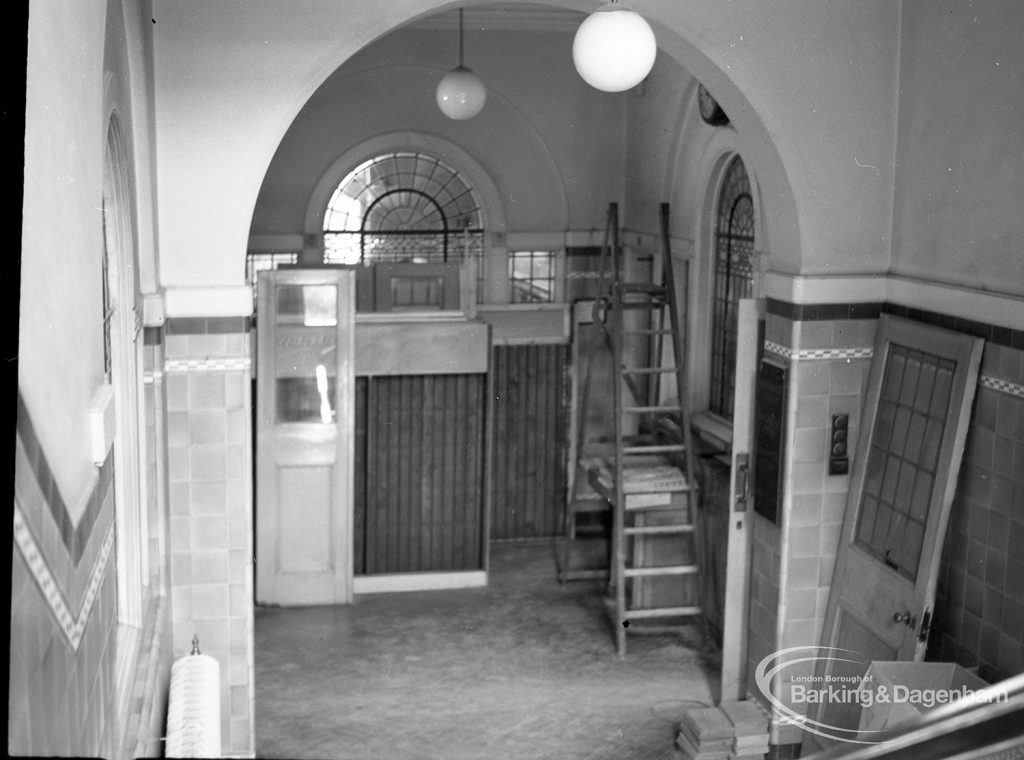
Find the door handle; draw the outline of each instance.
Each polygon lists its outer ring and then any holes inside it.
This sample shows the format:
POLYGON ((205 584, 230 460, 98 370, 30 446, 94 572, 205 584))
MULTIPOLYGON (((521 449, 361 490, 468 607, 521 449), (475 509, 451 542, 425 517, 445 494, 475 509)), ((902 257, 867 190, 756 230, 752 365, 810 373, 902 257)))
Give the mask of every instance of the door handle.
POLYGON ((735 507, 734 511, 739 512, 745 512, 747 509, 747 503, 749 495, 749 454, 745 453, 740 453, 736 455, 736 492, 734 496, 735 507))
POLYGON ((902 623, 910 627, 914 627, 916 622, 914 617, 909 610, 902 613, 897 612, 893 613, 893 622, 898 623, 902 623))

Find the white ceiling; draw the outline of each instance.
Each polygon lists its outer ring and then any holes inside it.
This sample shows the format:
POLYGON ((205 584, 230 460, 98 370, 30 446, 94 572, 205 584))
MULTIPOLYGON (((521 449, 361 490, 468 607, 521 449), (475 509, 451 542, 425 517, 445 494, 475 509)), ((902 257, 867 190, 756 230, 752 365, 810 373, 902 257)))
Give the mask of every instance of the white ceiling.
MULTIPOLYGON (((464 18, 465 28, 479 31, 492 30, 514 30, 540 32, 548 31, 559 32, 574 32, 586 15, 572 10, 528 3, 497 3, 479 7, 465 8, 464 18)), ((458 29, 458 9, 452 9, 447 11, 420 19, 410 23, 402 28, 427 30, 450 29, 458 29)))

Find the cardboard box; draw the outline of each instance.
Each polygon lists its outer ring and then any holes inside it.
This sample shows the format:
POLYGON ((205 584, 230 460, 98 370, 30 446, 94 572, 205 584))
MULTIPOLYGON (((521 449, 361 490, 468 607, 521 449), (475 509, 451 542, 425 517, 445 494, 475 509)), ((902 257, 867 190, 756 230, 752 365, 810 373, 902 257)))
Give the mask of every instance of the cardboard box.
POLYGON ((982 678, 954 663, 924 662, 876 661, 870 665, 859 687, 874 695, 875 699, 870 705, 864 703, 859 728, 860 732, 887 730, 918 716, 928 710, 989 686, 982 678))

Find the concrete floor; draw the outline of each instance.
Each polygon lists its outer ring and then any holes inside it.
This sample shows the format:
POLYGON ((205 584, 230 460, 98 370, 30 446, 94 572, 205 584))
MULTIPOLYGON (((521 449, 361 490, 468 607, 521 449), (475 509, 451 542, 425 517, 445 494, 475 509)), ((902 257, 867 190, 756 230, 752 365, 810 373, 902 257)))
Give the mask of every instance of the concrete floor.
POLYGON ((352 606, 256 610, 256 748, 258 757, 359 759, 468 758, 650 759, 678 760, 674 739, 679 718, 686 707, 712 704, 718 681, 712 661, 700 655, 697 636, 661 635, 631 636, 625 660, 616 657, 599 582, 577 581, 562 587, 557 582, 553 543, 496 543, 492 548, 490 586, 480 589, 359 596, 352 606))

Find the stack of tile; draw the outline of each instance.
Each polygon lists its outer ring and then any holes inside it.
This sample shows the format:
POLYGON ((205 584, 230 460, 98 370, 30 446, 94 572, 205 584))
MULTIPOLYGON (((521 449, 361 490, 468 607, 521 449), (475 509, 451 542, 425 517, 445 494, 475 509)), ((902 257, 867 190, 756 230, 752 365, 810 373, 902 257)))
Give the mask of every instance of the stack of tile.
POLYGON ((724 703, 719 707, 733 726, 733 740, 728 760, 761 760, 768 751, 768 721, 756 703, 750 701, 724 703))
POLYGON ((728 760, 733 742, 734 731, 733 726, 726 714, 718 707, 689 709, 685 712, 680 723, 680 729, 677 739, 677 745, 682 752, 684 760, 728 760))

